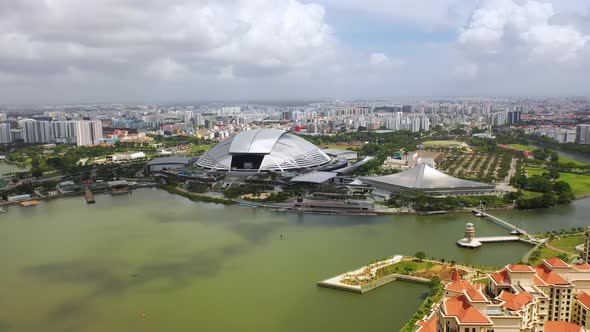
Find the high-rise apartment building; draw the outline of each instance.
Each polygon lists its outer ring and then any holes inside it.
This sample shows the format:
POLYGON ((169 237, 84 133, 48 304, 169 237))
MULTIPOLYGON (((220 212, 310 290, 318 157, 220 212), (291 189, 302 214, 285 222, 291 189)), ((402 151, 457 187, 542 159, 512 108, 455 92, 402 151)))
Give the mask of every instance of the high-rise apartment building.
POLYGON ((23 138, 26 143, 48 143, 52 142, 51 126, 49 121, 45 121, 27 120, 22 123, 23 134, 23 138))
POLYGON ((75 126, 76 144, 79 146, 83 146, 96 145, 100 143, 102 139, 103 135, 102 126, 100 121, 76 121, 75 126))
POLYGON ((11 125, 8 123, 0 123, 0 144, 7 144, 12 142, 11 125))
POLYGON ((576 126, 576 143, 579 144, 583 144, 585 145, 590 144, 590 124, 581 124, 576 126))

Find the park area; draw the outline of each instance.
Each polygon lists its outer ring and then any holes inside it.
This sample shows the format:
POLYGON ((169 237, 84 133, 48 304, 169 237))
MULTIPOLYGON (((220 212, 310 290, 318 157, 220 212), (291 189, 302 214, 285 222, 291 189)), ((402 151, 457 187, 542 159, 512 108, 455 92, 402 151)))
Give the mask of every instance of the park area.
POLYGON ((491 183, 504 181, 508 175, 512 158, 509 154, 497 155, 499 154, 465 153, 459 153, 451 152, 446 154, 444 160, 436 167, 440 170, 452 176, 467 179, 491 183))
MULTIPOLYGON (((563 164, 573 164, 576 166, 586 166, 588 165, 584 163, 567 157, 561 154, 559 154, 559 162, 563 164)), ((538 149, 536 148, 531 146, 520 144, 507 144, 510 146, 518 149, 532 152, 533 151, 538 149)))
MULTIPOLYGON (((564 181, 570 185, 574 194, 578 198, 585 197, 590 195, 590 175, 586 174, 578 174, 572 173, 560 172, 559 181, 564 181)), ((525 166, 525 170, 529 178, 536 175, 540 176, 544 173, 548 172, 548 170, 539 167, 535 167, 525 166)))

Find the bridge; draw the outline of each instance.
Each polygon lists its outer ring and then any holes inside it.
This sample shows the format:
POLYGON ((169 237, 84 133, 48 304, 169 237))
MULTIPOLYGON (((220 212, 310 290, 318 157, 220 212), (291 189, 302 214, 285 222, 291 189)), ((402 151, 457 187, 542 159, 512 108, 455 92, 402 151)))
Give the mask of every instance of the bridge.
POLYGON ((482 209, 478 210, 479 209, 474 209, 473 212, 481 215, 487 219, 504 228, 510 231, 515 231, 524 236, 531 238, 531 235, 523 229, 519 228, 516 226, 498 217, 492 215, 486 212, 482 209))

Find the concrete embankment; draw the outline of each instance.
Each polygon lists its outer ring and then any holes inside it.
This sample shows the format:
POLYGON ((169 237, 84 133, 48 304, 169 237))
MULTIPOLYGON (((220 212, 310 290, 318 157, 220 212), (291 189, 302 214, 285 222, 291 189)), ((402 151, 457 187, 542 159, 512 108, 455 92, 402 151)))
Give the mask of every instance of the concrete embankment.
POLYGON ((336 289, 351 292, 359 294, 363 294, 390 283, 394 281, 400 281, 413 283, 422 284, 426 285, 430 283, 430 279, 399 274, 390 274, 362 285, 352 285, 344 284, 340 282, 333 280, 337 278, 328 279, 324 281, 318 282, 318 286, 326 288, 336 289))

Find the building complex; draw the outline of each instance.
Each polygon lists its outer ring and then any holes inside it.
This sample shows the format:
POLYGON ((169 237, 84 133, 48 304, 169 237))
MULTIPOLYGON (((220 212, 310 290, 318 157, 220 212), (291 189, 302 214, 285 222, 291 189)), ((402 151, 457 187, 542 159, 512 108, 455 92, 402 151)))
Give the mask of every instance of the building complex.
POLYGON ((489 285, 472 283, 461 279, 456 273, 452 281, 445 286, 444 295, 441 301, 433 305, 430 315, 417 323, 416 332, 570 332, 590 331, 590 264, 571 265, 558 258, 550 258, 536 266, 522 265, 508 265, 501 270, 489 276, 489 285))

